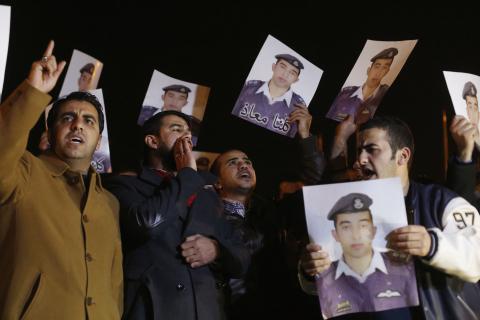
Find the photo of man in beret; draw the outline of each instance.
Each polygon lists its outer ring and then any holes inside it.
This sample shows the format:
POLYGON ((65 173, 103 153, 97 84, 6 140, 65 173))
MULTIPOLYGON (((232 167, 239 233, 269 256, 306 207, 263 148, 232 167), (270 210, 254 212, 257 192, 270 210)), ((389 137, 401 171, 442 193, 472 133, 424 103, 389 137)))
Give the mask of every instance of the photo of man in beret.
POLYGON ((178 84, 174 84, 163 87, 162 89, 164 92, 161 97, 162 101, 162 107, 160 108, 153 106, 143 106, 138 120, 138 124, 141 125, 148 119, 157 113, 162 111, 173 110, 183 113, 182 108, 186 106, 188 102, 188 97, 191 89, 184 85, 178 84))
POLYGON ((327 318, 354 312, 371 312, 404 307, 418 304, 418 297, 413 263, 407 262, 403 259, 391 259, 387 253, 378 251, 371 245, 377 231, 370 208, 373 202, 368 195, 361 193, 350 193, 338 199, 328 214, 327 219, 333 222, 334 228, 331 232, 333 237, 340 245, 342 249, 342 255, 340 259, 333 261, 328 269, 318 275, 316 281, 323 315, 327 318))
POLYGON ((388 84, 382 83, 382 79, 387 75, 394 60, 394 58, 398 53, 398 49, 394 47, 390 47, 381 51, 370 59, 371 64, 367 69, 367 78, 361 86, 348 86, 343 88, 334 101, 326 117, 338 121, 343 121, 347 116, 351 116, 357 125, 365 122, 373 116, 382 99, 389 88, 388 84))
POLYGON ((465 83, 462 93, 462 97, 466 103, 467 117, 470 122, 478 126, 479 122, 479 114, 477 94, 477 89, 475 85, 470 81, 465 83))
POLYGON ((78 91, 86 92, 87 91, 94 89, 92 85, 92 80, 95 70, 95 65, 92 63, 87 63, 79 70, 80 74, 80 76, 78 79, 78 91))
MULTIPOLYGON (((164 92, 161 97, 163 105, 160 109, 154 106, 145 105, 143 106, 137 122, 139 125, 143 125, 143 123, 154 115, 160 112, 165 111, 172 110, 184 113, 182 110, 188 103, 189 94, 192 90, 188 87, 184 85, 180 84, 173 84, 163 87, 162 89, 164 92)), ((199 133, 201 124, 200 120, 192 115, 188 115, 191 119, 192 142, 195 146, 199 135, 199 133)))
POLYGON ((290 54, 284 53, 275 55, 276 62, 272 64, 272 77, 268 81, 256 80, 250 80, 246 82, 240 94, 232 111, 232 114, 242 119, 282 135, 294 137, 297 131, 296 118, 289 118, 290 114, 299 109, 307 112, 306 104, 303 98, 298 94, 294 92, 291 86, 298 81, 301 71, 304 67, 303 63, 296 57, 290 54))

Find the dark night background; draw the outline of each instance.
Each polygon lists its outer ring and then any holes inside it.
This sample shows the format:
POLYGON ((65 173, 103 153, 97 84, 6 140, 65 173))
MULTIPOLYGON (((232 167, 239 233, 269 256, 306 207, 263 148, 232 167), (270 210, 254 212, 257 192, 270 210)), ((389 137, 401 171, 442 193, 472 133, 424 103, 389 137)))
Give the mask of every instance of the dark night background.
MULTIPOLYGON (((157 1, 145 4, 117 0, 105 2, 79 1, 10 1, 0 0, 1 4, 12 5, 11 33, 3 94, 3 100, 27 76, 32 61, 40 58, 50 38, 56 41, 55 54, 58 59, 70 59, 73 49, 78 49, 103 61, 104 67, 98 87, 103 89, 106 107, 112 159, 114 170, 125 169, 141 151, 136 120, 154 68, 175 78, 211 87, 210 95, 198 146, 199 150, 216 152, 231 148, 243 149, 254 161, 261 193, 273 193, 280 178, 291 176, 297 163, 295 141, 272 133, 231 116, 230 112, 253 62, 269 33, 325 71, 310 107, 314 118, 313 131, 322 131, 328 144, 336 123, 323 118, 348 75, 367 39, 388 41, 418 39, 418 43, 378 110, 378 114, 389 114, 399 116, 410 124, 416 139, 416 151, 413 173, 440 182, 444 179, 442 117, 442 110, 446 110, 450 121, 453 110, 442 72, 446 70, 480 74, 477 18, 469 15, 473 5, 459 2, 442 7, 412 5, 405 2, 364 2, 354 5, 347 2, 296 1, 290 2, 211 2, 157 1)), ((41 129, 40 122, 32 132, 29 148, 35 152, 41 129)), ((63 75, 52 94, 57 95, 63 81, 63 75)))

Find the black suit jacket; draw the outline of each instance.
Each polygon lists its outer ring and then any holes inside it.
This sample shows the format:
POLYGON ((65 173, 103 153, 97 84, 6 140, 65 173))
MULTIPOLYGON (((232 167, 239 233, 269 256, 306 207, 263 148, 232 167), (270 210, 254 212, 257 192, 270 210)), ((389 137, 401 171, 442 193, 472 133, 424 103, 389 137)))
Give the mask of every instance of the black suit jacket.
POLYGON ((222 214, 222 207, 214 189, 206 185, 206 179, 192 169, 186 168, 180 170, 177 176, 169 179, 163 178, 151 169, 144 168, 137 176, 112 176, 107 182, 107 188, 119 199, 121 207, 120 215, 124 257, 125 291, 125 319, 224 319, 222 276, 226 274, 233 277, 238 277, 244 274, 248 267, 250 257, 238 233, 222 214), (212 264, 194 269, 184 262, 179 249, 185 238, 195 234, 200 234, 217 239, 220 246, 220 254, 216 261, 212 264), (194 193, 195 200, 190 202, 194 193))

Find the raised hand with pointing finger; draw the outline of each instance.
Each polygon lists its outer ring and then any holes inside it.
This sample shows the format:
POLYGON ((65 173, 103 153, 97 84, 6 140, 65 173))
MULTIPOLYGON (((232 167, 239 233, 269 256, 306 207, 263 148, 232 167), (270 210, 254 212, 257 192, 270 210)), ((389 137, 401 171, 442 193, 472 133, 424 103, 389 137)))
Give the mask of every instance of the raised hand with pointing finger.
POLYGON ((54 41, 52 39, 48 45, 41 59, 33 63, 29 74, 27 79, 30 85, 31 85, 40 91, 46 93, 50 92, 56 84, 58 79, 64 68, 67 62, 63 61, 57 64, 56 58, 53 54, 54 45, 54 41))

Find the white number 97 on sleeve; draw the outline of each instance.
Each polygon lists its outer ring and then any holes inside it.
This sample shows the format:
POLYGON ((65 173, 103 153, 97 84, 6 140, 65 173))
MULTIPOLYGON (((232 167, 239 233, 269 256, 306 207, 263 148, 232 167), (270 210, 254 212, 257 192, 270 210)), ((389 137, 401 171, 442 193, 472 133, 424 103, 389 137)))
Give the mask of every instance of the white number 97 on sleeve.
POLYGON ((480 217, 478 212, 475 207, 468 203, 465 199, 459 197, 451 200, 445 209, 444 214, 442 218, 442 223, 444 228, 444 232, 455 232, 459 230, 462 230, 471 226, 480 226, 480 217))
POLYGON ((459 229, 463 229, 467 227, 468 226, 474 225, 475 219, 475 215, 473 211, 471 212, 454 212, 453 215, 455 222, 457 222, 457 228, 459 229))

